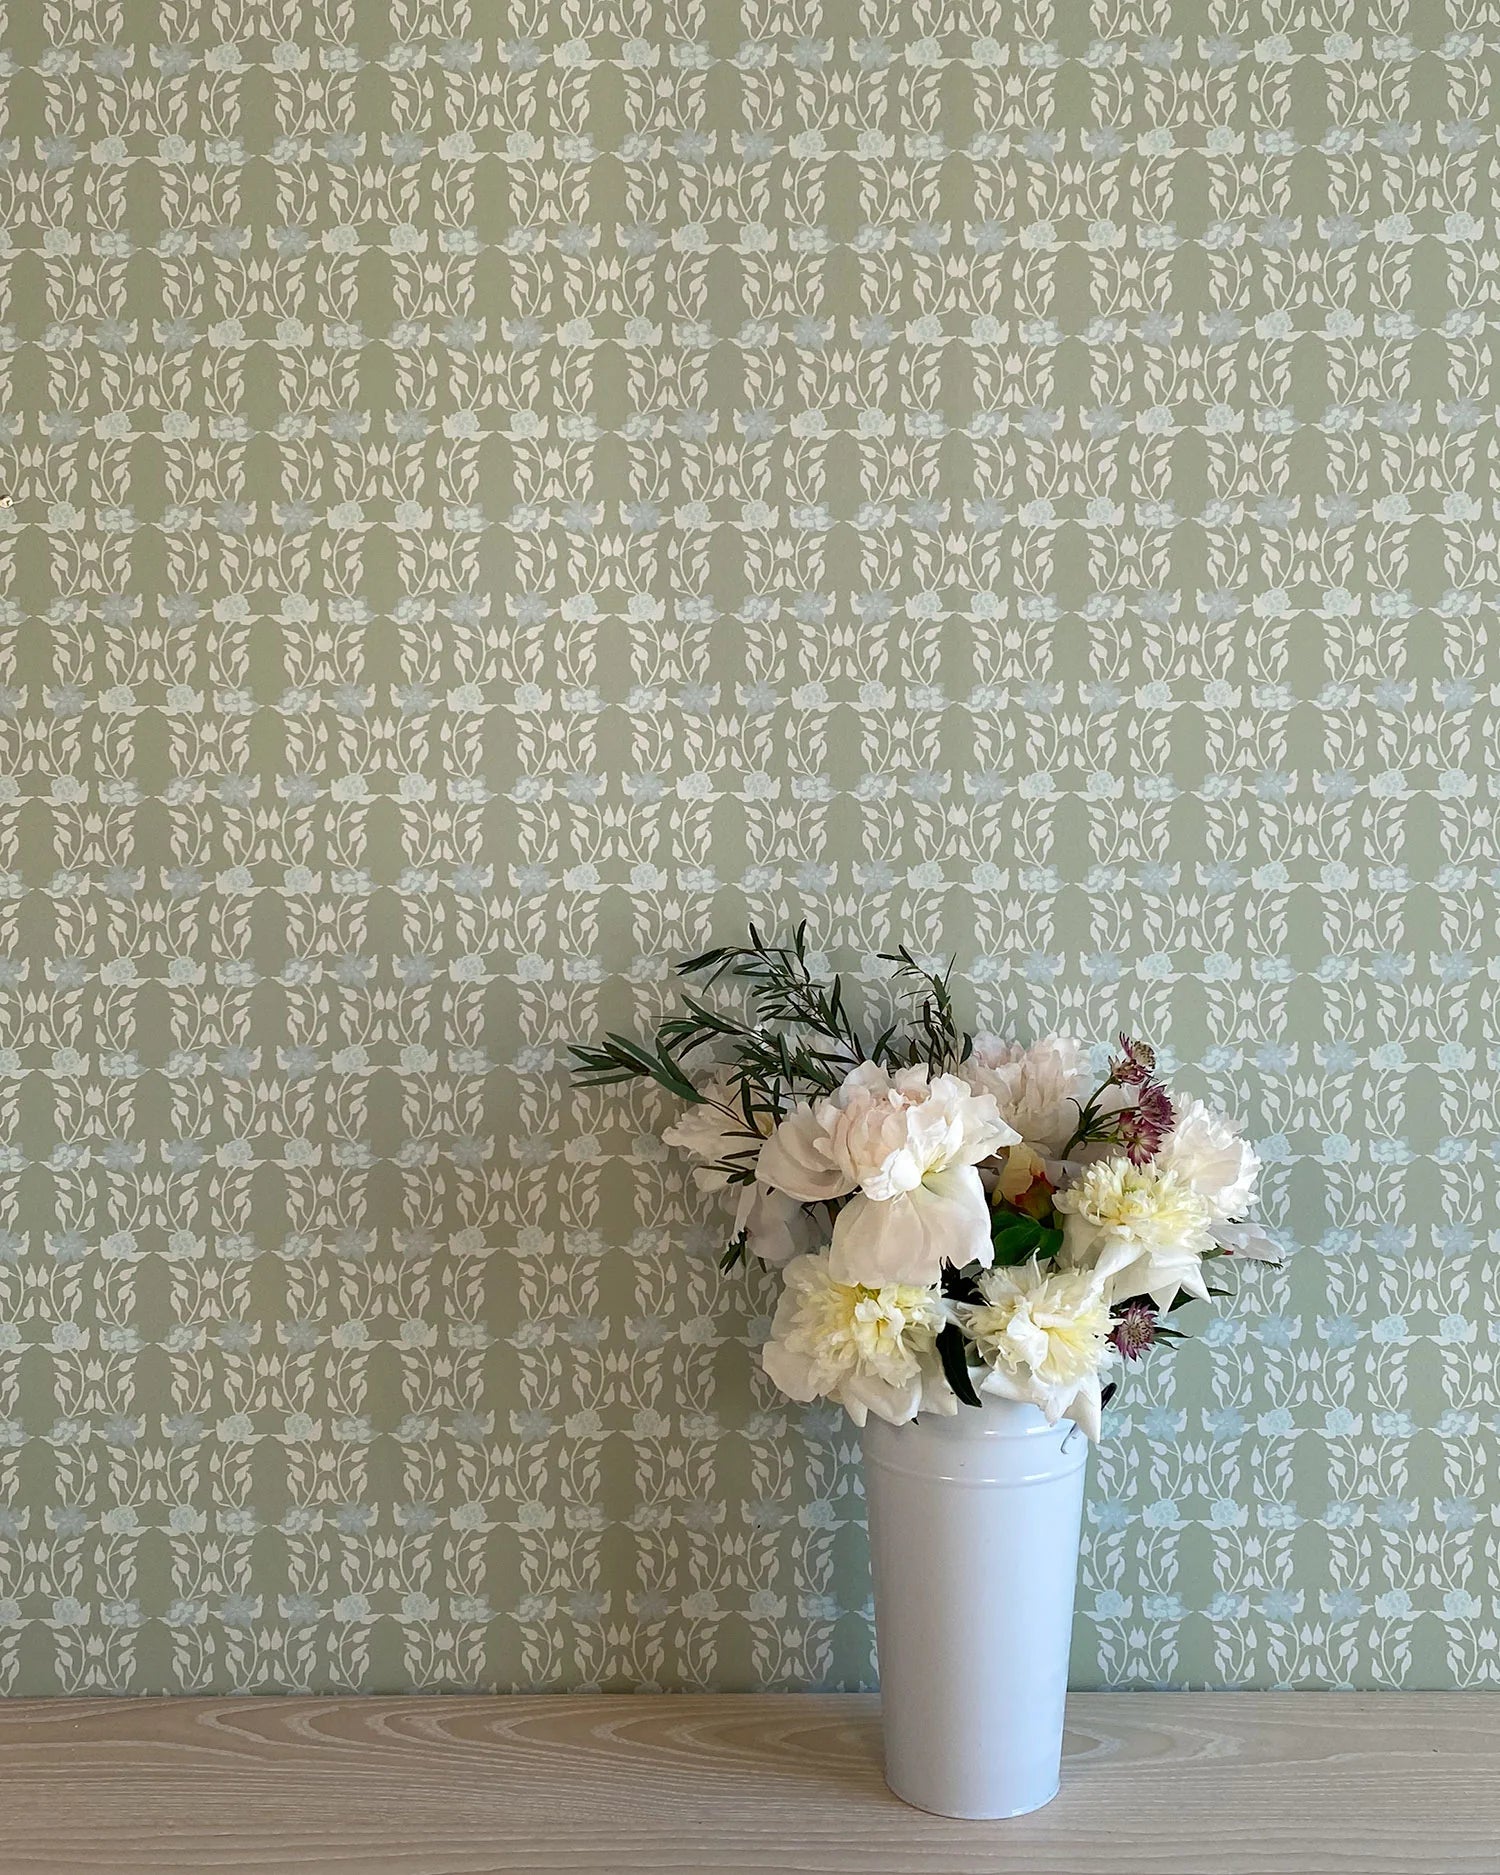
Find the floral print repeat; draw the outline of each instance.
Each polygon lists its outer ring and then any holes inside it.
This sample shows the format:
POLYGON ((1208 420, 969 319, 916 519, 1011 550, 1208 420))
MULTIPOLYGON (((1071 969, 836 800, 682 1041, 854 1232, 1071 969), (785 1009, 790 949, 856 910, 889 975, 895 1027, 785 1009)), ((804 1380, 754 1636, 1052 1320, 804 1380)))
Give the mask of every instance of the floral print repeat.
POLYGON ((856 1448, 839 1416, 777 1400, 753 1365, 772 1285, 716 1271, 722 1229, 658 1141, 659 1106, 569 1088, 565 1044, 658 1016, 675 953, 808 918, 827 956, 880 996, 879 950, 957 951, 966 1008, 990 1029, 1164 1036, 1172 1075, 1241 1115, 1268 1159, 1268 1216, 1292 1254, 1185 1348, 1127 1379, 1094 1466, 1073 1667, 1078 1685, 1474 1685, 1494 1679, 1496 851, 1495 9, 1470 0, 35 0, 0 13, 0 1164, 0 1691, 855 1686, 874 1677, 856 1448))

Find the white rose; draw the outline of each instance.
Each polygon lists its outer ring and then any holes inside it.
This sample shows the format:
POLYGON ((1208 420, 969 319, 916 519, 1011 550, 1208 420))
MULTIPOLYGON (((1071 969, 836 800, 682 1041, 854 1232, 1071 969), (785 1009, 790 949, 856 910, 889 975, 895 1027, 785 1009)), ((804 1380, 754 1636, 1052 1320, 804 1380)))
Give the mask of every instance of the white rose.
POLYGON ((800 1101, 787 1112, 763 1149, 758 1167, 759 1175, 773 1185, 806 1203, 826 1202, 850 1193, 856 1183, 841 1164, 834 1161, 826 1150, 827 1123, 831 1121, 849 1083, 840 1092, 818 1102, 800 1101))
POLYGON ((1014 1268, 992 1269, 978 1279, 984 1302, 963 1307, 963 1322, 988 1368, 980 1389, 998 1397, 1037 1404, 1051 1424, 1064 1416, 1074 1419, 1092 1440, 1099 1437, 1101 1405, 1100 1368, 1106 1354, 1111 1312, 1101 1282, 1089 1271, 1055 1271, 1044 1275, 1035 1261, 1014 1268))
MULTIPOLYGON (((662 1133, 664 1143, 685 1151, 701 1162, 693 1172, 694 1184, 702 1193, 723 1190, 732 1182, 722 1162, 746 1163, 762 1134, 748 1129, 739 1098, 739 1082, 728 1070, 717 1068, 697 1082, 704 1099, 685 1107, 680 1117, 662 1133)), ((747 1251, 767 1264, 780 1265, 813 1247, 819 1233, 799 1201, 757 1177, 752 1183, 735 1182, 734 1189, 739 1193, 732 1236, 745 1235, 747 1251)))
POLYGON ((870 1412, 894 1424, 905 1423, 923 1409, 947 1415, 957 1412, 957 1401, 942 1378, 935 1350, 936 1337, 948 1315, 936 1287, 890 1284, 876 1288, 837 1281, 827 1256, 799 1256, 786 1267, 784 1292, 761 1360, 765 1371, 782 1392, 802 1403, 822 1396, 842 1405, 856 1425, 863 1426, 870 1412))

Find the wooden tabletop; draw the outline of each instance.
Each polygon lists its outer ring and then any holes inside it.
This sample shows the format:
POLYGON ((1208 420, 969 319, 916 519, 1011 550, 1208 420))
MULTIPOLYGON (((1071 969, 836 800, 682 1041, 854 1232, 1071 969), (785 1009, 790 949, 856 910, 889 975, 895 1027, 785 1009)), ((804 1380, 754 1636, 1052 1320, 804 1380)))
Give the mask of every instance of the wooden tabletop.
POLYGON ((1500 1868, 1500 1700, 1485 1694, 1104 1694, 1073 1697, 1062 1795, 1035 1816, 1000 1824, 955 1823, 910 1810, 885 1792, 880 1773, 878 1707, 874 1698, 803 1696, 434 1697, 0 1701, 0 1866, 7 1875, 167 1875, 170 1871, 340 1875, 488 1875, 498 1871, 708 1875, 981 1875, 1495 1875, 1500 1868))

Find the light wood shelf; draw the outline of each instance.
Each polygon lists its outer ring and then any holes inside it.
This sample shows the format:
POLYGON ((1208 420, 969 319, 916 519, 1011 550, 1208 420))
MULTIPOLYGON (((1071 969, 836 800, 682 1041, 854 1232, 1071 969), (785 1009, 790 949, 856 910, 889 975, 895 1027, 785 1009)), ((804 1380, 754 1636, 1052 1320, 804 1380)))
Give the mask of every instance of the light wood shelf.
POLYGON ((1500 1869, 1500 1703, 1490 1694, 1103 1694, 1072 1699, 1063 1793, 1047 1810, 1005 1825, 965 1824, 921 1815, 891 1798, 880 1781, 878 1705, 869 1697, 779 1696, 450 1697, 0 1701, 0 1867, 6 1875, 227 1875, 496 1875, 588 1871, 592 1875, 1219 1875, 1495 1875, 1500 1869))

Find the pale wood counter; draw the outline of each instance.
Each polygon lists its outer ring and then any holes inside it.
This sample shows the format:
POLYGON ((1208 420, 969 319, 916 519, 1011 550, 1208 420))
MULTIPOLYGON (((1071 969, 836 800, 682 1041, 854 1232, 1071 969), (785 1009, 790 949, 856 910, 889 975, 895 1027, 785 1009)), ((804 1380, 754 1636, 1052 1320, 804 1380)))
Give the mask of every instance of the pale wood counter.
POLYGON ((488 1875, 498 1871, 708 1875, 1254 1875, 1496 1875, 1500 1868, 1500 1699, 1484 1694, 1076 1695, 1072 1699, 1063 1794, 1036 1816, 993 1826, 928 1818, 891 1799, 880 1780, 878 1709, 873 1698, 794 1696, 0 1701, 0 1869, 7 1875, 227 1875, 488 1875))

